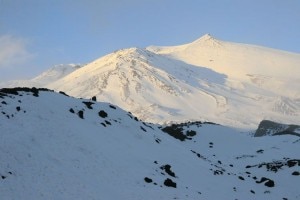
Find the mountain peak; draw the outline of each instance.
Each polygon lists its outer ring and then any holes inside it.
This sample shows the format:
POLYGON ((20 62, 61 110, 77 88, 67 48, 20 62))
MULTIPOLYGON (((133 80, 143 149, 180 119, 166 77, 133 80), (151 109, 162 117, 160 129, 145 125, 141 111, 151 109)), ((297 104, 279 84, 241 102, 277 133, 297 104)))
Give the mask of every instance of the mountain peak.
POLYGON ((209 33, 204 35, 203 36, 191 43, 192 44, 202 45, 209 46, 215 46, 219 44, 220 42, 216 39, 210 34, 209 33))
POLYGON ((201 41, 214 40, 215 38, 210 34, 208 33, 202 36, 198 39, 195 41, 201 41))
POLYGON ((213 36, 209 33, 208 33, 204 35, 199 39, 206 39, 204 40, 209 39, 213 39, 213 36))

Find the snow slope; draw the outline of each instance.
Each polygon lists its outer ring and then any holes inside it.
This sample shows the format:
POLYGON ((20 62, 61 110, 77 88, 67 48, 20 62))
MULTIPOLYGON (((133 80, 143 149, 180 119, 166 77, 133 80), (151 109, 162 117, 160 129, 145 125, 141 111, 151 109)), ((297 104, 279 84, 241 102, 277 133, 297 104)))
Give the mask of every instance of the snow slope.
POLYGON ((300 112, 300 75, 300 55, 258 46, 221 41, 216 39, 208 34, 191 43, 172 47, 149 47, 145 49, 135 48, 123 49, 102 57, 59 79, 41 86, 68 93, 74 97, 89 98, 95 96, 102 101, 113 103, 130 112, 145 121, 163 124, 176 121, 181 122, 191 120, 211 121, 221 124, 241 128, 254 129, 260 121, 265 119, 287 124, 299 124, 300 112))
POLYGON ((86 99, 77 99, 60 94, 45 90, 22 88, 24 89, 0 90, 0 187, 1 199, 117 199, 132 200, 145 199, 292 199, 300 199, 298 187, 300 183, 299 174, 300 169, 299 150, 299 138, 295 136, 254 137, 241 133, 234 129, 209 123, 196 122, 177 125, 163 126, 145 123, 124 110, 107 103, 100 103, 86 99))

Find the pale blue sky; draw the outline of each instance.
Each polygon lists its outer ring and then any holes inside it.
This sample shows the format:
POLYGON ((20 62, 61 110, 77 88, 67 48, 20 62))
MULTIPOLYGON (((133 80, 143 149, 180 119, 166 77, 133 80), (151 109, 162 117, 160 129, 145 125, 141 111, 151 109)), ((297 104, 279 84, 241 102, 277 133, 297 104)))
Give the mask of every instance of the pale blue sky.
POLYGON ((177 45, 190 42, 208 33, 221 40, 260 45, 278 49, 300 53, 300 0, 295 0, 0 0, 0 81, 32 77, 56 64, 67 63, 87 63, 118 49, 132 47, 146 47, 150 45, 177 45))

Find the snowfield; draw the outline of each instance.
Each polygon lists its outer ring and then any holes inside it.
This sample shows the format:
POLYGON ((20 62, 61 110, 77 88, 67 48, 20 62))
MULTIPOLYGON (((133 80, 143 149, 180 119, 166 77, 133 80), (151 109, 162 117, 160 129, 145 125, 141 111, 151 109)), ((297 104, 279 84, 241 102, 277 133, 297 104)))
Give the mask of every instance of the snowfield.
POLYGON ((254 137, 250 134, 240 133, 241 130, 206 122, 192 122, 164 125, 146 123, 117 106, 108 103, 70 97, 44 89, 17 88, 19 89, 0 89, 0 187, 1 199, 126 199, 130 200, 151 199, 283 199, 300 199, 299 186, 300 182, 299 137, 290 135, 254 137))

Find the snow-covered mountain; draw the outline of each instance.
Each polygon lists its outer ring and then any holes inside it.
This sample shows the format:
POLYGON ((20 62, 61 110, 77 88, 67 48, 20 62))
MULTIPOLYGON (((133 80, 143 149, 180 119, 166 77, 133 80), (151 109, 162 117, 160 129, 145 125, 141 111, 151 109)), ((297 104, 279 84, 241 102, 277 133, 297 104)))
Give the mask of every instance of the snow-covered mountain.
POLYGON ((300 183, 299 137, 290 135, 255 137, 248 134, 242 134, 235 129, 211 123, 193 122, 164 126, 146 123, 140 120, 130 113, 108 103, 102 103, 86 99, 77 99, 43 89, 15 88, 13 89, 0 89, 0 189, 1 199, 122 199, 126 200, 151 199, 289 199, 300 199, 300 195, 298 187, 300 183))
POLYGON ((0 88, 7 87, 11 88, 16 87, 46 87, 47 84, 54 82, 76 70, 83 66, 84 65, 76 64, 59 64, 47 70, 41 74, 34 78, 29 80, 17 80, 5 82, 0 82, 0 88))
MULTIPOLYGON (((258 46, 234 43, 218 40, 209 35, 206 35, 191 43, 183 45, 170 47, 149 47, 145 49, 133 48, 120 50, 100 58, 85 66, 78 69, 55 81, 40 86, 53 89, 59 91, 63 91, 70 95, 83 98, 89 98, 96 95, 99 100, 115 104, 137 116, 144 121, 163 124, 175 121, 179 122, 191 120, 212 121, 220 124, 243 128, 255 128, 260 121, 265 119, 290 124, 298 124, 300 116, 300 75, 300 54, 291 53, 258 46)), ((44 82, 40 78, 38 82, 44 82)))

